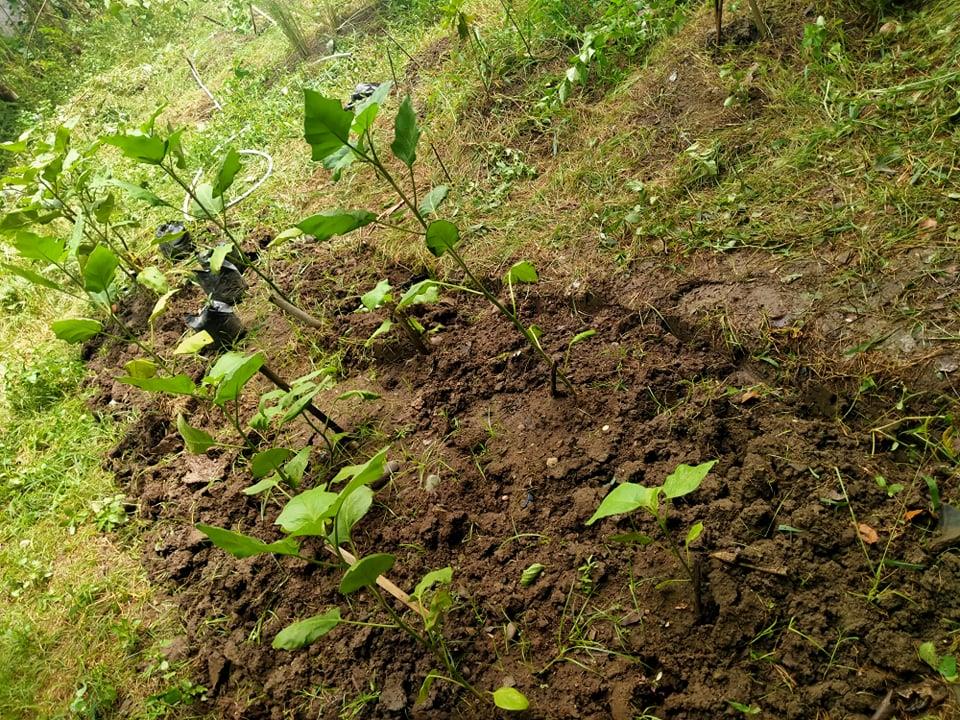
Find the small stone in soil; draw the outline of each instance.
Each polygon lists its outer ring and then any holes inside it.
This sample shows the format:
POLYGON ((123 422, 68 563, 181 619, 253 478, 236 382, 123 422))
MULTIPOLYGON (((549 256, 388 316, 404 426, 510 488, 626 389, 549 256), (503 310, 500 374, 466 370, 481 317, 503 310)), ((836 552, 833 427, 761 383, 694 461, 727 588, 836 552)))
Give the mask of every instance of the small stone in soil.
POLYGON ((429 493, 435 492, 441 482, 441 478, 435 474, 429 474, 425 480, 424 485, 424 490, 429 493))
POLYGON ((558 458, 556 457, 549 457, 546 461, 546 465, 547 467, 551 467, 555 466, 558 462, 558 458))

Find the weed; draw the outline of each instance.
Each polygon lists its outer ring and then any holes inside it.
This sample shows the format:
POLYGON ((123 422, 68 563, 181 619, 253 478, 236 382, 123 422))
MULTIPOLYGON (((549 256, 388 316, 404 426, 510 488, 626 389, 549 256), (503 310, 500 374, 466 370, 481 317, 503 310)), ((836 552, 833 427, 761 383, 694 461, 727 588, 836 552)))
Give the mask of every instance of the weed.
MULTIPOLYGON (((633 512, 640 509, 646 510, 655 520, 662 540, 678 562, 691 584, 694 598, 695 611, 698 618, 702 617, 702 607, 700 595, 699 561, 691 559, 690 545, 700 536, 704 529, 703 523, 697 522, 686 531, 682 546, 678 547, 668 526, 669 509, 673 500, 695 491, 717 461, 709 461, 696 466, 681 464, 665 479, 662 485, 650 488, 633 483, 626 482, 619 485, 605 497, 596 511, 586 524, 591 525, 599 519, 633 512)), ((656 541, 649 536, 641 533, 634 532, 610 537, 613 541, 648 545, 656 541)))
MULTIPOLYGON (((370 486, 385 474, 387 447, 363 464, 344 467, 330 482, 330 486, 345 482, 339 492, 333 492, 324 484, 294 496, 286 503, 276 522, 287 535, 283 540, 265 543, 253 537, 225 529, 201 524, 196 525, 216 546, 239 558, 263 554, 295 557, 326 568, 330 563, 302 554, 299 538, 319 537, 337 561, 336 565, 343 573, 339 590, 346 597, 366 588, 393 623, 377 627, 398 627, 440 661, 442 671, 431 671, 425 678, 419 696, 425 698, 436 678, 449 681, 468 691, 481 702, 491 701, 502 709, 521 710, 527 707, 527 700, 517 690, 500 688, 492 694, 479 692, 461 673, 452 655, 443 632, 443 620, 453 601, 448 589, 452 579, 452 569, 448 567, 427 573, 420 581, 411 595, 406 594, 383 577, 394 565, 395 555, 379 552, 360 558, 351 536, 352 530, 371 507, 374 493, 370 486), (384 598, 383 589, 416 615, 417 623, 412 625, 384 598), (354 553, 348 552, 342 545, 349 545, 354 553)), ((337 606, 323 613, 295 622, 278 633, 271 644, 277 649, 296 650, 317 641, 339 625, 377 625, 343 618, 337 606)))
POLYGON ((918 646, 918 656, 939 674, 943 680, 949 683, 956 683, 960 682, 960 675, 958 675, 957 662, 956 656, 952 654, 941 655, 937 652, 935 644, 931 642, 924 642, 918 646))

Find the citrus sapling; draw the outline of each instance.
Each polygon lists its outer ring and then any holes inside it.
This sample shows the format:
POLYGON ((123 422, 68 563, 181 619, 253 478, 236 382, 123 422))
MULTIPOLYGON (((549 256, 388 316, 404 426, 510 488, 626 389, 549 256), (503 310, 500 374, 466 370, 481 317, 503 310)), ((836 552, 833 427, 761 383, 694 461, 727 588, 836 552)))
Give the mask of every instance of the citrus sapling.
MULTIPOLYGON (((552 390, 556 388, 557 377, 572 394, 576 390, 541 345, 539 328, 525 325, 518 316, 480 281, 466 263, 459 250, 460 232, 454 223, 441 219, 428 219, 436 211, 439 199, 434 198, 434 189, 420 202, 413 167, 417 159, 416 150, 421 133, 410 97, 405 98, 395 119, 394 139, 390 146, 392 153, 409 171, 409 188, 405 189, 380 157, 371 130, 382 104, 393 86, 389 82, 383 84, 368 98, 351 112, 343 108, 339 101, 308 89, 304 95, 304 136, 312 151, 312 159, 322 163, 338 179, 344 170, 355 162, 366 164, 394 190, 420 229, 396 228, 424 238, 428 250, 437 258, 447 255, 452 258, 474 288, 502 315, 512 324, 534 351, 551 368, 552 390)), ((297 227, 305 232, 303 222, 297 227)))
MULTIPOLYGON (((621 483, 605 497, 593 515, 587 522, 588 526, 603 518, 644 510, 655 520, 660 539, 668 550, 673 554, 693 588, 695 611, 698 618, 702 617, 702 606, 698 558, 692 557, 690 546, 703 532, 704 526, 701 521, 690 526, 685 533, 681 545, 668 526, 672 501, 696 491, 717 461, 713 460, 694 466, 681 464, 658 486, 650 487, 628 482, 621 483)), ((647 545, 657 542, 654 538, 638 532, 611 536, 612 541, 647 545)))

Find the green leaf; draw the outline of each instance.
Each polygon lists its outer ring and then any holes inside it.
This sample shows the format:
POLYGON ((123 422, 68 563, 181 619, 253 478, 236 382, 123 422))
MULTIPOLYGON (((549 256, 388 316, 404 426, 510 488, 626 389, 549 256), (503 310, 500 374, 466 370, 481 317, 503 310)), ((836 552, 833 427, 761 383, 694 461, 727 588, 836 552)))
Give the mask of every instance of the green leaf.
POLYGON ((155 292, 157 295, 162 296, 170 291, 169 283, 166 277, 160 269, 154 266, 148 266, 138 273, 137 278, 137 282, 141 285, 155 292))
POLYGON ((238 558, 244 558, 266 553, 295 556, 299 554, 299 545, 293 538, 287 538, 273 543, 267 544, 256 538, 225 529, 199 523, 194 526, 203 533, 218 547, 238 558))
POLYGON ((249 496, 253 496, 274 488, 280 484, 280 477, 276 473, 267 478, 262 480, 242 490, 242 493, 249 496))
POLYGON ((275 521, 284 531, 292 537, 303 536, 322 536, 326 534, 326 521, 333 517, 336 511, 334 505, 340 496, 336 493, 329 492, 322 488, 315 488, 299 494, 289 500, 275 521))
POLYGON ((425 677, 418 692, 417 697, 415 702, 415 706, 423 703, 427 698, 435 680, 445 678, 445 676, 435 670, 431 670, 425 677))
POLYGON ((395 136, 390 148, 395 156, 409 168, 411 169, 416 160, 416 151, 421 132, 417 125, 417 117, 409 94, 403 101, 395 119, 395 136))
POLYGON ((438 185, 430 190, 422 199, 419 208, 420 212, 424 215, 429 215, 435 213, 447 196, 449 191, 448 185, 438 185))
POLYGON ((521 711, 526 710, 529 706, 529 702, 525 695, 516 689, 511 687, 501 687, 492 693, 495 705, 499 708, 510 711, 521 711))
POLYGON ((309 463, 311 452, 311 447, 306 447, 301 450, 291 459, 284 465, 284 472, 290 480, 295 486, 299 484, 304 475, 309 463))
POLYGON ((339 181, 344 170, 354 163, 357 157, 353 150, 347 146, 343 146, 337 151, 322 160, 322 166, 326 169, 331 172, 332 178, 334 182, 339 181))
POLYGON ((42 236, 26 231, 18 231, 12 243, 22 257, 52 263, 59 263, 64 255, 65 247, 64 242, 54 237, 42 236))
POLYGON ((348 144, 350 130, 354 120, 354 115, 344 109, 338 100, 324 97, 314 90, 304 89, 305 110, 304 117, 304 137, 312 149, 312 160, 321 161, 348 144))
POLYGON ((696 490, 717 461, 713 460, 694 466, 683 464, 678 465, 674 472, 667 477, 662 486, 666 500, 686 495, 696 490))
POLYGON ((340 401, 353 398, 358 398, 364 400, 376 400, 382 398, 379 394, 369 391, 356 389, 358 390, 350 390, 343 393, 336 398, 337 401, 340 401))
POLYGON ((459 240, 459 229, 452 223, 445 220, 438 220, 430 223, 427 228, 426 235, 426 244, 431 253, 437 257, 441 256, 450 249, 454 248, 459 240))
POLYGON ((36 285, 55 290, 62 288, 59 284, 42 276, 28 268, 5 263, 0 263, 0 267, 12 274, 22 278, 36 285))
POLYGON ((330 544, 336 546, 349 541, 351 532, 354 526, 365 516, 372 504, 374 493, 369 487, 362 486, 357 488, 346 497, 341 504, 336 516, 334 527, 328 538, 330 544))
POLYGON ((51 323, 51 328, 57 338, 66 342, 73 344, 83 342, 97 335, 102 329, 101 323, 96 320, 90 319, 81 319, 68 319, 58 320, 51 323))
POLYGON ((226 402, 236 400, 244 386, 259 370, 265 362, 265 356, 259 352, 253 355, 245 357, 238 353, 227 353, 222 356, 208 374, 206 380, 211 380, 218 383, 213 403, 223 406, 226 402))
POLYGON ((589 329, 575 335, 569 342, 568 347, 572 347, 577 344, 594 336, 598 332, 594 329, 589 329))
POLYGON ((263 478, 269 474, 277 471, 293 454, 291 450, 284 448, 272 448, 258 453, 252 458, 251 465, 251 473, 256 478, 263 478))
POLYGON ((173 351, 173 355, 188 355, 195 354, 207 346, 213 344, 214 339, 208 332, 204 330, 189 336, 182 340, 173 351))
POLYGON ((27 130, 19 136, 19 138, 15 141, 9 141, 0 143, 0 150, 12 153, 20 153, 25 151, 28 146, 28 140, 32 130, 27 130))
POLYGON ((340 592, 346 596, 362 588, 374 585, 377 578, 390 570, 395 562, 395 555, 383 553, 378 553, 361 558, 345 572, 340 584, 340 592))
POLYGON ((276 635, 272 643, 273 649, 295 650, 306 646, 333 630, 340 623, 341 617, 339 608, 332 608, 325 613, 291 624, 276 635))
POLYGON ((328 210, 301 220, 296 227, 306 234, 314 236, 317 241, 324 241, 336 236, 345 234, 367 225, 376 220, 376 215, 365 210, 328 210))
POLYGON ((213 184, 212 189, 212 197, 220 199, 231 186, 242 167, 241 156, 236 150, 230 148, 225 155, 213 184))
POLYGON ((698 522, 689 528, 689 529, 685 538, 685 546, 689 547, 689 545, 695 541, 702 533, 704 529, 704 525, 702 522, 698 522))
MULTIPOLYGON (((125 190, 133 198, 154 207, 165 206, 170 207, 170 204, 165 201, 151 191, 141 186, 114 179, 109 179, 107 183, 125 190)), ((161 238, 161 241, 166 240, 166 238, 161 238)))
POLYGON ((93 206, 93 213, 96 220, 102 224, 107 224, 116 207, 116 199, 113 193, 109 193, 98 199, 93 206))
POLYGON ((614 515, 628 513, 643 507, 655 513, 658 506, 658 498, 661 488, 649 488, 633 483, 622 483, 606 496, 592 517, 585 524, 590 525, 599 519, 614 515))
POLYGON ((211 447, 215 446, 217 442, 211 435, 204 431, 190 426, 185 419, 182 414, 178 414, 176 422, 178 431, 183 439, 189 452, 195 454, 203 454, 211 447))
POLYGON ((940 659, 933 642, 924 642, 918 648, 918 657, 934 669, 937 669, 939 665, 940 659))
POLYGON ((288 240, 303 236, 304 232, 297 227, 293 227, 283 231, 274 237, 271 243, 271 247, 275 247, 288 240))
POLYGON ((120 265, 117 257, 110 249, 103 245, 97 245, 88 257, 84 269, 84 279, 85 289, 89 292, 95 293, 106 292, 113 281, 116 269, 120 265))
POLYGON ((127 362, 124 367, 128 375, 135 378, 150 378, 155 376, 157 371, 157 367, 156 363, 149 359, 139 358, 127 362))
POLYGON ((522 572, 520 580, 520 586, 527 587, 533 584, 539 577, 545 568, 545 566, 539 563, 533 563, 522 572))
POLYGON ((194 395, 197 390, 191 378, 183 374, 173 376, 142 378, 131 376, 117 377, 118 382, 134 386, 152 392, 161 392, 173 395, 194 395))
POLYGON ((175 164, 177 168, 182 170, 187 168, 186 156, 183 148, 182 139, 183 130, 177 130, 170 135, 167 140, 167 152, 175 158, 175 164))
POLYGON ((372 289, 361 296, 361 303, 363 307, 370 311, 376 310, 386 302, 392 301, 392 297, 390 293, 392 287, 387 279, 383 279, 372 289))
POLYGON ((142 163, 158 165, 162 162, 166 155, 167 149, 167 143, 154 135, 127 134, 125 135, 113 135, 104 137, 103 141, 108 144, 119 148, 125 156, 142 163))
POLYGON ((389 446, 382 449, 363 464, 346 466, 342 468, 332 480, 330 484, 336 484, 350 478, 349 483, 345 486, 344 491, 350 487, 357 487, 371 483, 380 478, 383 474, 389 446))
POLYGON ((509 283, 536 283, 539 279, 538 273, 532 264, 528 261, 521 261, 514 264, 505 275, 504 280, 509 283))
POLYGON ((195 199, 191 199, 190 208, 190 214, 195 217, 202 218, 216 219, 218 215, 224 211, 225 205, 223 196, 213 196, 213 186, 208 183, 201 183, 194 190, 195 199))
POLYGON ((165 293, 160 297, 158 299, 149 317, 148 322, 152 325, 158 317, 160 317, 166 310, 167 302, 179 291, 175 289, 165 293))
POLYGON ((210 272, 217 274, 222 270, 223 263, 230 251, 233 247, 232 243, 222 243, 215 248, 211 254, 209 264, 210 272))
POLYGON ((448 585, 452 582, 452 568, 448 566, 444 568, 432 571, 426 574, 418 583, 411 596, 419 601, 422 600, 425 592, 437 584, 448 585))
POLYGON ((373 340, 380 336, 389 332, 393 328, 394 324, 390 318, 386 318, 370 336, 365 342, 365 346, 369 346, 373 340))
POLYGON ((635 532, 614 535, 609 538, 612 541, 627 544, 635 543, 644 546, 654 543, 654 539, 642 533, 635 532))
POLYGON ((728 700, 727 703, 734 709, 746 715, 756 715, 761 712, 761 708, 758 706, 754 706, 728 700))
POLYGON ((379 112, 381 106, 388 96, 393 84, 390 80, 380 84, 374 92, 369 97, 365 99, 354 108, 355 116, 351 129, 353 133, 359 137, 362 137, 368 128, 371 127, 379 112))
POLYGON ((418 304, 424 304, 436 302, 439 298, 439 284, 433 280, 423 280, 411 286, 404 294, 397 303, 397 309, 402 310, 407 307, 418 304))
POLYGON ((937 669, 944 679, 950 682, 954 682, 958 679, 957 666, 957 660, 955 656, 951 655, 947 655, 942 657, 941 656, 937 669))

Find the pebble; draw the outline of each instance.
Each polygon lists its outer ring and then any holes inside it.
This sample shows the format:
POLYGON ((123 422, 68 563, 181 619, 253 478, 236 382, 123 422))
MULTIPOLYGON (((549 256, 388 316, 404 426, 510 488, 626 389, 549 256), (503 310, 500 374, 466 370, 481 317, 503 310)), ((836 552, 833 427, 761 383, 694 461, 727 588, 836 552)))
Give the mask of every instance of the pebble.
POLYGON ((437 474, 431 474, 426 477, 424 484, 425 491, 431 493, 435 491, 438 487, 440 485, 441 479, 437 474))
POLYGON ((558 458, 556 457, 549 457, 546 461, 546 466, 549 467, 553 467, 558 464, 558 458))
POLYGON ((605 425, 600 429, 604 432, 608 432, 610 431, 610 427, 609 425, 605 425))

